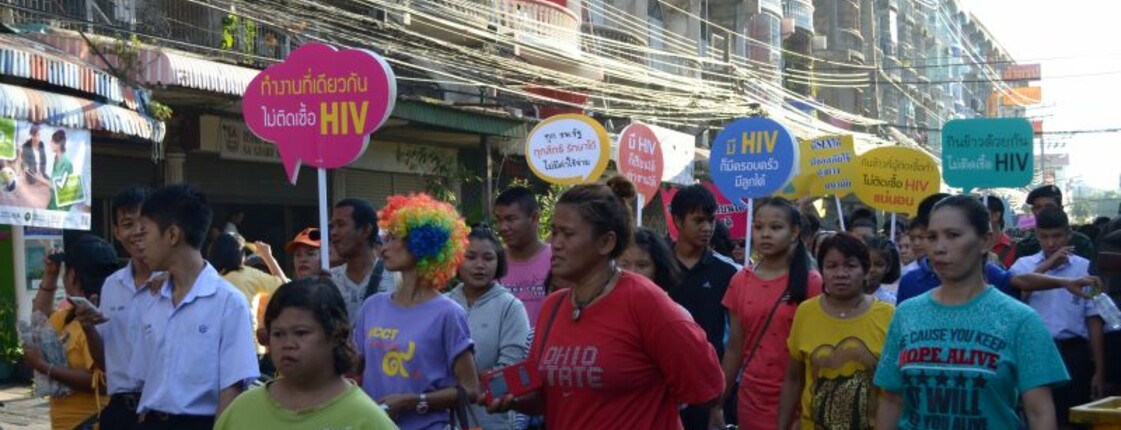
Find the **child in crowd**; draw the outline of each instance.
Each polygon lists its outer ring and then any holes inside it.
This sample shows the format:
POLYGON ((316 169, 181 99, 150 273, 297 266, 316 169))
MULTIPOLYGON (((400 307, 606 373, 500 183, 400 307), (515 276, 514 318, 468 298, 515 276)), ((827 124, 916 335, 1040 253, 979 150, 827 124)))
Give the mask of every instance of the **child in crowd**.
POLYGON ((354 430, 388 430, 397 428, 382 409, 357 386, 342 376, 356 365, 357 353, 351 339, 351 330, 344 299, 329 279, 312 277, 283 285, 274 294, 264 315, 271 358, 283 376, 262 387, 250 390, 235 400, 218 420, 215 430, 262 428, 279 430, 294 429, 348 428, 354 430))

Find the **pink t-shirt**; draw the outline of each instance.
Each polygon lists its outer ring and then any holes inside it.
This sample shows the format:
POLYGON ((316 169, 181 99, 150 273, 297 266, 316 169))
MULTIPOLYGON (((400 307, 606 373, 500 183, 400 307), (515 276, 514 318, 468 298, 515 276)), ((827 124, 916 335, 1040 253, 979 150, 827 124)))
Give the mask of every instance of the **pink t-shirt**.
POLYGON ((552 250, 547 244, 536 256, 524 261, 515 261, 508 258, 508 270, 506 276, 500 280, 501 284, 509 290, 516 297, 524 303, 530 322, 535 324, 547 294, 544 282, 551 267, 552 250))

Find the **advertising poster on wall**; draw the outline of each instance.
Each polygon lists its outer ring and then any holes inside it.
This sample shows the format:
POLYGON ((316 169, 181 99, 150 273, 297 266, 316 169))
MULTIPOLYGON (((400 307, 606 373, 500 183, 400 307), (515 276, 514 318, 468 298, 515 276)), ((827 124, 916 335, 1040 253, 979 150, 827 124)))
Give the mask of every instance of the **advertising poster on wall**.
POLYGON ((90 212, 92 183, 90 134, 88 130, 73 129, 0 118, 0 224, 84 230, 90 229, 90 212))

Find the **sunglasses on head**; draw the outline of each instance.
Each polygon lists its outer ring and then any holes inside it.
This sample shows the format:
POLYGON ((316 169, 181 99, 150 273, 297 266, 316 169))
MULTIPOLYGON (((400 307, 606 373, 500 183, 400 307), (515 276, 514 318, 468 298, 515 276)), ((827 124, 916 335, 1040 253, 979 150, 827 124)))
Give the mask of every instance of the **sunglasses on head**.
POLYGON ((308 238, 313 241, 320 241, 321 239, 321 234, 319 229, 309 229, 309 230, 307 234, 308 238))

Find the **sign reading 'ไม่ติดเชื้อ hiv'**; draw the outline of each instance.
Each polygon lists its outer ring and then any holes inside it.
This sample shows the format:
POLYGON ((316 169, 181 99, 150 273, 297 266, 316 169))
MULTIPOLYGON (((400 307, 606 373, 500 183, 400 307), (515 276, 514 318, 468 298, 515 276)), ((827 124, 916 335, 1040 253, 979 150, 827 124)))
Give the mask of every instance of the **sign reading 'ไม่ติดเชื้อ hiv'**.
POLYGON ((370 135, 386 121, 393 110, 396 99, 396 78, 388 63, 374 52, 361 49, 338 49, 325 44, 309 43, 294 51, 283 63, 270 66, 253 79, 246 90, 242 105, 245 122, 257 136, 276 145, 290 182, 295 183, 299 167, 303 163, 319 168, 338 168, 353 162, 365 151, 370 135))
POLYGON ((1033 145, 1034 133, 1031 123, 1024 118, 1009 118, 989 119, 975 119, 953 120, 946 123, 942 131, 942 164, 944 180, 950 186, 963 188, 964 193, 976 188, 1019 187, 1031 183, 1034 170, 1033 145))
POLYGON ((856 178, 854 178, 855 194, 864 203, 878 210, 910 215, 915 214, 922 199, 939 191, 941 184, 941 176, 935 160, 923 152, 916 149, 904 147, 881 147, 868 151, 858 157, 856 178))
POLYGON ((619 150, 617 166, 621 174, 625 176, 635 184, 638 194, 642 196, 644 205, 650 203, 659 190, 663 175, 664 163, 660 141, 652 130, 644 124, 635 122, 626 127, 620 134, 618 145, 619 150))
POLYGON ((771 195, 780 190, 791 178, 799 159, 799 150, 790 132, 776 121, 764 118, 750 118, 736 120, 724 128, 716 137, 711 145, 710 170, 713 181, 725 196, 737 203, 750 198, 759 198, 771 195))
POLYGON ((604 128, 596 120, 583 115, 564 114, 554 116, 538 124, 530 133, 526 141, 525 152, 529 166, 536 176, 547 182, 560 185, 571 185, 592 182, 598 179, 604 171, 610 158, 610 141, 604 128))

